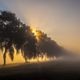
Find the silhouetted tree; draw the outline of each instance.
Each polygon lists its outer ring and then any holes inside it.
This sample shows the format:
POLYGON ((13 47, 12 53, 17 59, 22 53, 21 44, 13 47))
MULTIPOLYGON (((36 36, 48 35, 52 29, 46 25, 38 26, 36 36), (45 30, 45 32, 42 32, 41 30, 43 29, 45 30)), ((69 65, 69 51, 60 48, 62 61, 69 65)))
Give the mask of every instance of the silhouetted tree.
MULTIPOLYGON (((32 53, 30 52, 36 53, 36 47, 35 49, 36 45, 36 41, 35 37, 31 31, 30 27, 25 25, 26 24, 24 24, 18 19, 17 18, 14 13, 12 13, 8 11, 0 11, 0 48, 3 52, 3 48, 4 50, 3 56, 4 62, 4 66, 6 63, 6 53, 9 52, 9 55, 12 61, 14 57, 13 54, 14 56, 14 46, 16 48, 17 52, 21 49, 22 52, 24 52, 23 49, 24 51, 24 46, 26 43, 27 47, 28 52, 32 53)), ((23 54, 24 56, 24 53, 23 54)))
POLYGON ((37 34, 41 34, 39 35, 39 39, 37 43, 38 44, 37 48, 38 46, 39 53, 41 53, 45 54, 45 53, 49 56, 59 56, 63 54, 63 52, 62 54, 63 48, 60 46, 53 40, 47 36, 48 35, 38 30, 37 33, 37 34))
POLYGON ((26 43, 24 44, 22 49, 24 52, 23 51, 23 56, 25 59, 26 62, 28 57, 29 59, 36 56, 37 52, 37 44, 36 46, 37 42, 37 41, 34 35, 31 31, 27 30, 29 31, 28 37, 27 35, 28 42, 24 42, 26 43))
MULTIPOLYGON (((37 42, 36 45, 37 47, 34 46, 34 45, 30 45, 30 44, 28 44, 26 45, 26 43, 24 48, 24 55, 26 60, 26 55, 29 58, 35 57, 38 56, 42 54, 44 55, 44 54, 47 54, 49 57, 56 56, 57 57, 57 56, 60 56, 63 55, 63 51, 65 50, 60 46, 56 42, 47 36, 47 34, 44 33, 45 33, 39 30, 36 31, 36 34, 38 34, 38 36, 37 36, 37 42), (36 55, 35 53, 33 53, 33 51, 32 52, 27 52, 30 51, 30 48, 34 47, 35 48, 37 49, 36 55), (31 46, 31 47, 28 47, 28 46, 31 46), (29 45, 27 46, 27 45, 29 45)), ((31 43, 32 41, 30 42, 31 43)), ((30 40, 29 40, 30 41, 30 40)))

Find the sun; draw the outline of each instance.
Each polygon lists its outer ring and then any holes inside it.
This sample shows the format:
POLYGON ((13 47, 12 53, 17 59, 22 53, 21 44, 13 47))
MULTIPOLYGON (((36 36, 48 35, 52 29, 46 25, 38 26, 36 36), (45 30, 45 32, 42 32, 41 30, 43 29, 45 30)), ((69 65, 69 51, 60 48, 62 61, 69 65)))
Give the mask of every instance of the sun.
POLYGON ((33 32, 35 36, 38 36, 37 31, 36 29, 32 29, 32 34, 33 32))
POLYGON ((40 40, 41 34, 39 31, 34 28, 32 30, 32 34, 33 32, 38 42, 40 40))

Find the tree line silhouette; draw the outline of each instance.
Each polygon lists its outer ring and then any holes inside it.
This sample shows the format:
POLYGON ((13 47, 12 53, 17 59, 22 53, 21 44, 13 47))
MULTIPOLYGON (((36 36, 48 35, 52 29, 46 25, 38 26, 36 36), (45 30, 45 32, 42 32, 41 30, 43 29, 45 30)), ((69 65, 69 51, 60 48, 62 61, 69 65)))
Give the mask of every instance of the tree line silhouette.
POLYGON ((60 54, 60 52, 61 54, 63 50, 62 50, 63 48, 58 45, 54 40, 50 40, 52 39, 48 37, 47 34, 46 34, 43 32, 39 30, 35 31, 39 34, 40 34, 38 42, 36 38, 36 37, 32 31, 31 30, 30 26, 24 24, 19 20, 21 19, 18 19, 14 13, 7 11, 0 11, 0 48, 3 54, 4 64, 5 66, 6 62, 6 55, 8 51, 9 53, 9 55, 12 61, 14 58, 14 48, 16 49, 16 53, 20 52, 18 51, 21 50, 21 52, 26 62, 28 57, 30 60, 30 58, 38 56, 38 55, 43 53, 44 55, 45 53, 49 56, 59 56, 60 54))

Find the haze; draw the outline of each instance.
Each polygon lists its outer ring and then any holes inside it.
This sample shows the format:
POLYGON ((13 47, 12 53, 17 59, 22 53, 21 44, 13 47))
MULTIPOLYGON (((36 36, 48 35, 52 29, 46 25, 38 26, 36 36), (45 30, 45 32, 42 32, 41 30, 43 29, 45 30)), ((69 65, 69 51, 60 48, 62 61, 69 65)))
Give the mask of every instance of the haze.
POLYGON ((68 49, 73 51, 80 52, 80 1, 78 0, 0 0, 0 10, 8 10, 12 12, 17 14, 18 18, 20 18, 22 21, 23 22, 29 25, 33 28, 39 29, 48 34, 48 36, 49 36, 54 40, 60 45, 68 49))

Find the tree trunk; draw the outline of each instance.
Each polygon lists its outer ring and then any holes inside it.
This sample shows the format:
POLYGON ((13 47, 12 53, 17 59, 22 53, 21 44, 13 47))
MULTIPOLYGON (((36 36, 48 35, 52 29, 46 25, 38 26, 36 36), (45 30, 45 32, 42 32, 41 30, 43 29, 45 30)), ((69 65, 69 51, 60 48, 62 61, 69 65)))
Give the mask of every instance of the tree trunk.
POLYGON ((3 55, 3 59, 4 61, 3 65, 7 64, 6 63, 6 57, 7 49, 5 49, 5 51, 3 55))
POLYGON ((25 63, 28 63, 27 58, 26 56, 25 59, 25 63))

